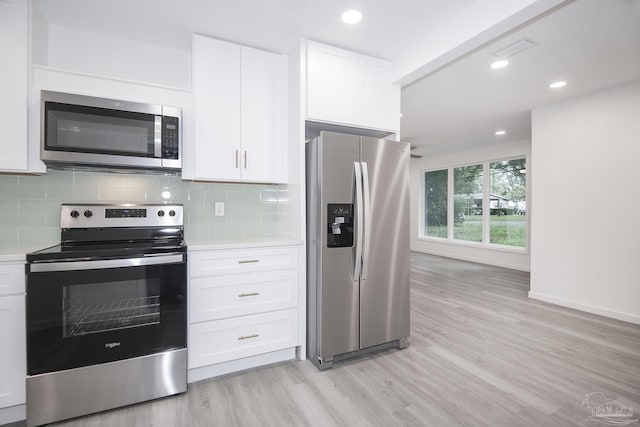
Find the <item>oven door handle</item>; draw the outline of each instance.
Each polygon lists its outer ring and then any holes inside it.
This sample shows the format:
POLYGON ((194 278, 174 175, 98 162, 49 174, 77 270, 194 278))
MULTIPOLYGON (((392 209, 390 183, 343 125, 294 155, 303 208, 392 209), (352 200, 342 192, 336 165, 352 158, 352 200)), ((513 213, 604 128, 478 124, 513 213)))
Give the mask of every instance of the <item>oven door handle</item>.
POLYGON ((166 264, 181 263, 185 261, 184 254, 175 254, 171 255, 166 255, 141 258, 130 258, 105 260, 83 261, 59 262, 37 263, 30 265, 30 272, 44 272, 67 271, 73 271, 99 269, 116 268, 120 268, 166 264))

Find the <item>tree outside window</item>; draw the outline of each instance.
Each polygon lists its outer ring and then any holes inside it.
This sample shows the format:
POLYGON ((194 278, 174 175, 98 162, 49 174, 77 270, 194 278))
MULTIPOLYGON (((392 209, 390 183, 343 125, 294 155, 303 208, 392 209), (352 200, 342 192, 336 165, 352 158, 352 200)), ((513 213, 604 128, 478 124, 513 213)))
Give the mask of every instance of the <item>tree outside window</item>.
POLYGON ((524 158, 521 159, 509 160, 490 163, 490 243, 513 246, 525 247, 526 240, 526 162, 524 158))
POLYGON ((483 165, 477 165, 454 168, 454 238, 460 240, 482 242, 483 235, 482 234, 483 227, 482 220, 482 189, 483 165))
POLYGON ((448 204, 448 169, 425 172, 425 226, 424 232, 426 236, 445 238, 448 236, 447 222, 448 204))

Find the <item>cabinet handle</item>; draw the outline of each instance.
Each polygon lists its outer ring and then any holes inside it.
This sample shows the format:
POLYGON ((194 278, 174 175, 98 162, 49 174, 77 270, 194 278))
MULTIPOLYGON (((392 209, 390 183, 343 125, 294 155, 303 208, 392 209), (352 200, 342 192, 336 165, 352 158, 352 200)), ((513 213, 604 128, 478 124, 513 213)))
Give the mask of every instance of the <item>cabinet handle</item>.
POLYGON ((242 336, 238 337, 238 341, 254 338, 259 337, 259 334, 253 334, 246 336, 242 336))
POLYGON ((242 293, 237 296, 241 298, 244 297, 257 296, 261 294, 258 292, 252 292, 250 293, 242 293))
POLYGON ((242 260, 238 261, 239 264, 256 263, 260 262, 259 261, 258 259, 255 259, 251 260, 242 260))
POLYGON ((247 152, 245 149, 244 154, 244 168, 247 169, 247 152))
POLYGON ((238 168, 239 164, 238 165, 239 159, 239 151, 237 148, 235 151, 235 168, 238 168))

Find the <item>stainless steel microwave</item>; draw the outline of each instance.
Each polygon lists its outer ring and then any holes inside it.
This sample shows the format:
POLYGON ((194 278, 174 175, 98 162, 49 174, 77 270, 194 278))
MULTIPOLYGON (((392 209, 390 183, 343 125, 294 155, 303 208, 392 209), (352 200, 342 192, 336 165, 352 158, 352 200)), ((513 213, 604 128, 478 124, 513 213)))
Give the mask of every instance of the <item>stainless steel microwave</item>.
POLYGON ((47 91, 42 91, 41 106, 42 118, 41 158, 48 166, 63 168, 86 167, 110 170, 152 170, 170 173, 179 173, 182 165, 181 110, 178 108, 47 91))

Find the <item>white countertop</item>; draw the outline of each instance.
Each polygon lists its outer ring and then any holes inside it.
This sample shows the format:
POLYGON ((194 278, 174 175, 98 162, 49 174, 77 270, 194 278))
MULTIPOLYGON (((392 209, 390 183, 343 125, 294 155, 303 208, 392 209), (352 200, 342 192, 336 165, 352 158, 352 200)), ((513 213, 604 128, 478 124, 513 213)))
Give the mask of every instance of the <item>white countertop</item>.
MULTIPOLYGON (((255 237, 198 239, 187 239, 188 251, 201 251, 225 249, 236 249, 262 247, 287 246, 302 245, 302 240, 286 236, 253 236, 255 237)), ((0 246, 0 262, 25 262, 26 258, 26 254, 37 250, 44 249, 48 245, 39 245, 37 246, 8 246, 4 247, 0 246)))
POLYGON ((263 247, 285 246, 302 245, 302 240, 286 236, 252 236, 254 237, 233 238, 187 239, 188 251, 202 251, 222 249, 237 249, 263 247))
POLYGON ((35 251, 45 248, 52 245, 41 244, 43 245, 17 246, 0 246, 0 262, 26 262, 26 254, 35 251))

